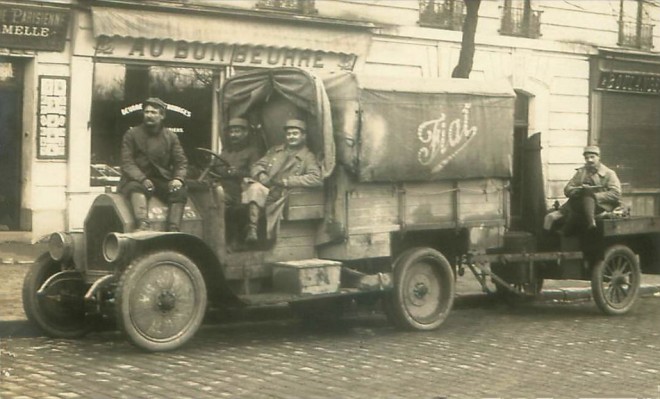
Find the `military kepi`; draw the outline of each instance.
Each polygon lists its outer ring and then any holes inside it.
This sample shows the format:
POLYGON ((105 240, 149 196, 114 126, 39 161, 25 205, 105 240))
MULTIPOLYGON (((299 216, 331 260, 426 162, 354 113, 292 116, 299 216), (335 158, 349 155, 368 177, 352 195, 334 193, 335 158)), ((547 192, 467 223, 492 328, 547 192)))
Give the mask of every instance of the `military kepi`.
POLYGON ((297 128, 303 131, 306 131, 306 124, 304 121, 297 119, 290 119, 284 124, 284 129, 292 127, 297 128))
POLYGON ((229 120, 228 127, 233 127, 238 126, 248 128, 249 124, 247 120, 243 118, 233 118, 229 120))
POLYGON ((167 105, 164 101, 159 98, 155 97, 150 97, 152 98, 147 98, 143 103, 143 108, 149 105, 165 110, 167 109, 167 105))
POLYGON ((587 146, 584 148, 583 155, 590 154, 594 154, 600 156, 600 148, 597 146, 587 146))

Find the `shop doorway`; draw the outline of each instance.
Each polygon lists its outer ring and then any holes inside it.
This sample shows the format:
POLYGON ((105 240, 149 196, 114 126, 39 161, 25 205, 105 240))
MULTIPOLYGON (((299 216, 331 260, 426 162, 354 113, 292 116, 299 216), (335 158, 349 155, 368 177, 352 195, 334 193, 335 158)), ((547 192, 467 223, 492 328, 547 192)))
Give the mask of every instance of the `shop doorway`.
POLYGON ((20 222, 21 192, 21 119, 22 111, 21 107, 22 101, 21 95, 22 91, 22 64, 6 58, 0 57, 0 231, 19 230, 20 222))

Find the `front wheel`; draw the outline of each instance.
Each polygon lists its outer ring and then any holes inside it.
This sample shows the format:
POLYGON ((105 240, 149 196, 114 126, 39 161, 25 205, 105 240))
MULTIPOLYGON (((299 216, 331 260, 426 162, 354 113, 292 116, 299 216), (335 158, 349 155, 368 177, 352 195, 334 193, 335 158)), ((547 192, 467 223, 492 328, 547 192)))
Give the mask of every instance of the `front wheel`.
POLYGON ((438 328, 445 320, 452 308, 455 294, 454 277, 451 265, 441 253, 431 248, 420 247, 411 249, 400 255, 394 263, 394 289, 384 300, 386 315, 396 325, 402 328, 413 330, 430 330, 438 328))
POLYGON ((117 289, 117 318, 120 329, 126 334, 133 344, 148 351, 164 351, 176 349, 187 342, 196 333, 202 322, 206 311, 207 293, 203 277, 197 266, 187 257, 174 251, 164 251, 151 253, 133 261, 121 276, 117 289))
POLYGON ((77 273, 73 272, 68 277, 53 281, 41 296, 37 292, 48 278, 61 271, 61 266, 59 262, 53 260, 48 253, 44 253, 33 264, 25 277, 22 290, 22 298, 24 310, 27 318, 49 336, 57 338, 75 338, 83 336, 90 331, 90 325, 85 317, 84 296, 84 283, 82 277, 77 273))
POLYGON ((623 245, 614 245, 606 250, 603 260, 599 262, 593 267, 591 280, 592 294, 597 305, 604 313, 612 315, 624 314, 632 308, 639 294, 641 274, 638 258, 631 249, 623 245))

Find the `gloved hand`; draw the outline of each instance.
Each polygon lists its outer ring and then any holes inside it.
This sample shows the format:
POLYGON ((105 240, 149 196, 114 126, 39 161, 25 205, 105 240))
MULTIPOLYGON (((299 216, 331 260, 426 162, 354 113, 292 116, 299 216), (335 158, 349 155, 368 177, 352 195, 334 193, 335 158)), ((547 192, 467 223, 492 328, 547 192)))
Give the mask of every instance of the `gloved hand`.
POLYGON ((149 179, 147 178, 142 181, 142 183, 143 185, 148 192, 152 192, 154 190, 155 186, 153 182, 149 179))
POLYGON ((168 185, 168 189, 170 192, 177 191, 183 186, 183 182, 181 180, 177 179, 172 179, 174 180, 169 181, 168 185))

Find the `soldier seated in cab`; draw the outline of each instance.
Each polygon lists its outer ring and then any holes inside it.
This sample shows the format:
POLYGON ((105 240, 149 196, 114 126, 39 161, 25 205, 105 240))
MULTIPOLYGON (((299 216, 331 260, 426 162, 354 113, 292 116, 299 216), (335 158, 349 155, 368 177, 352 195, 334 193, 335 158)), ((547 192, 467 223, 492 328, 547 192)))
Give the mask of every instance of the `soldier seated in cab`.
POLYGON ((271 239, 276 230, 291 188, 309 188, 322 186, 322 175, 320 166, 316 157, 307 146, 307 128, 304 121, 296 119, 290 119, 284 124, 285 138, 285 144, 270 148, 263 158, 257 161, 251 168, 251 179, 245 179, 241 202, 248 205, 249 222, 245 241, 249 244, 259 241, 258 226, 261 210, 265 210, 267 239, 271 239))

